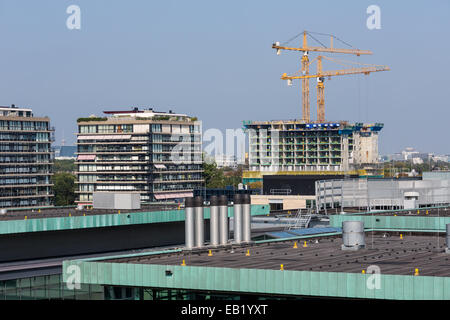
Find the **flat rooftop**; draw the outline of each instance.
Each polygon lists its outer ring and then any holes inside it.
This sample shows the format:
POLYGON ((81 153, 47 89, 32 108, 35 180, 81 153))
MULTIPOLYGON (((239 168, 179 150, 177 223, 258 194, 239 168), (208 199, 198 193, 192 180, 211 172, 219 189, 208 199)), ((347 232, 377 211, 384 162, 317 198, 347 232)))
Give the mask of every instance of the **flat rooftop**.
MULTIPOLYGON (((46 208, 38 210, 39 209, 28 209, 20 210, 16 209, 12 210, 8 210, 6 214, 0 214, 0 221, 19 220, 24 220, 25 216, 29 219, 55 218, 58 217, 81 216, 85 215, 88 216, 99 215, 114 214, 118 214, 118 209, 98 209, 86 210, 88 209, 78 210, 74 207, 72 208, 46 208)), ((140 209, 126 210, 128 209, 121 209, 120 212, 124 214, 127 213, 160 211, 167 210, 173 210, 178 208, 178 205, 174 204, 153 204, 151 205, 142 205, 140 209)))
POLYGON ((136 264, 167 265, 180 265, 184 259, 187 266, 218 267, 237 269, 258 269, 279 270, 282 263, 285 270, 355 273, 361 274, 362 270, 366 270, 370 265, 377 265, 381 270, 381 274, 402 275, 413 275, 417 267, 421 276, 437 276, 446 277, 450 276, 450 254, 444 253, 445 245, 444 234, 432 233, 390 232, 366 232, 366 248, 355 251, 341 251, 342 235, 319 235, 310 237, 306 239, 263 242, 244 247, 212 249, 212 256, 208 256, 208 249, 197 251, 168 252, 154 255, 147 255, 131 257, 118 257, 98 262, 136 264), (293 248, 296 241, 298 248, 293 248), (250 254, 246 256, 248 249, 250 254))

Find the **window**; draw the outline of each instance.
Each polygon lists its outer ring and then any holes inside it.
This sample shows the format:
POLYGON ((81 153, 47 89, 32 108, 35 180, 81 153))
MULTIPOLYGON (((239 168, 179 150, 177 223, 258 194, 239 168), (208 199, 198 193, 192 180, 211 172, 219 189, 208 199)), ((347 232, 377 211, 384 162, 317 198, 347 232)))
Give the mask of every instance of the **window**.
POLYGON ((153 124, 151 125, 152 131, 153 132, 160 132, 162 131, 161 126, 161 124, 153 124))
POLYGON ((78 133, 97 133, 97 126, 93 125, 83 125, 79 126, 80 130, 79 128, 80 132, 78 133))
POLYGON ((161 142, 163 141, 162 136, 163 135, 158 134, 154 134, 153 137, 153 142, 161 142))
POLYGON ((158 144, 153 144, 153 152, 162 152, 162 145, 158 144))

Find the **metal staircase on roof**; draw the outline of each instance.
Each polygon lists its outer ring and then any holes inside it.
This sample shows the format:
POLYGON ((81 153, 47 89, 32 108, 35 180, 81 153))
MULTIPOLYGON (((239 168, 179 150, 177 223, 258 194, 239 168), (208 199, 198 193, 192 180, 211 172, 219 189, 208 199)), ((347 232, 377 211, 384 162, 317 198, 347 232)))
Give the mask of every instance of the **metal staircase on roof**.
POLYGON ((292 223, 288 225, 287 230, 298 229, 304 228, 308 228, 312 216, 311 209, 310 207, 307 212, 302 214, 302 213, 301 209, 299 209, 295 218, 292 223))

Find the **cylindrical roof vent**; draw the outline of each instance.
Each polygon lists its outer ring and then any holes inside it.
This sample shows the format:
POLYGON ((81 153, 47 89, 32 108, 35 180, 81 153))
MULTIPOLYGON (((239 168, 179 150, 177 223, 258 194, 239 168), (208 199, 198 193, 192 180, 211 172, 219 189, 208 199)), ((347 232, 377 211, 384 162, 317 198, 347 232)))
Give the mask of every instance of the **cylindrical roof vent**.
POLYGON ((238 244, 242 243, 242 199, 243 201, 241 194, 236 194, 234 195, 233 216, 233 224, 234 242, 238 244))
POLYGON ((251 203, 251 199, 249 194, 242 194, 241 196, 242 200, 242 204, 249 204, 251 203))
POLYGON ((250 195, 248 194, 243 194, 242 197, 242 240, 247 243, 251 241, 251 212, 250 195))
POLYGON ((344 221, 342 224, 342 229, 343 241, 342 250, 357 250, 365 247, 365 243, 364 222, 362 221, 344 221))
POLYGON ((219 197, 219 232, 220 244, 222 245, 226 245, 228 241, 228 198, 226 195, 222 195, 220 196, 219 197))
POLYGON ((219 205, 218 207, 219 200, 217 196, 214 195, 210 197, 210 245, 215 246, 219 245, 219 205))
POLYGON ((203 207, 203 197, 201 196, 197 196, 193 198, 194 200, 193 199, 194 203, 194 207, 203 207))
POLYGON ((194 247, 195 243, 195 231, 194 227, 195 221, 195 217, 194 200, 191 196, 190 198, 185 198, 185 245, 186 249, 191 249, 194 247))
POLYGON ((219 206, 227 206, 228 204, 228 197, 225 195, 220 195, 219 198, 219 206))
POLYGON ((194 198, 192 197, 188 197, 190 198, 185 198, 185 208, 192 207, 196 206, 194 204, 194 198))

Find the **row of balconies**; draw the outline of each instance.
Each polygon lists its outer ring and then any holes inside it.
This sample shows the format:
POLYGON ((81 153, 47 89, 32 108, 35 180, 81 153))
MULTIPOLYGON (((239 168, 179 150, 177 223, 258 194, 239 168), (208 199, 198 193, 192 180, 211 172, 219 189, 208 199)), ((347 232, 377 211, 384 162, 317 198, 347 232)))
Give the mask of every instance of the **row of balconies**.
POLYGON ((313 140, 310 140, 306 141, 278 141, 278 144, 274 141, 265 141, 263 142, 259 141, 255 142, 251 142, 251 146, 256 145, 256 146, 261 145, 299 145, 318 144, 325 145, 332 144, 334 145, 341 144, 341 140, 321 141, 313 140))
POLYGON ((55 127, 43 128, 32 128, 10 127, 0 126, 0 131, 5 132, 53 132, 55 131, 55 127))

